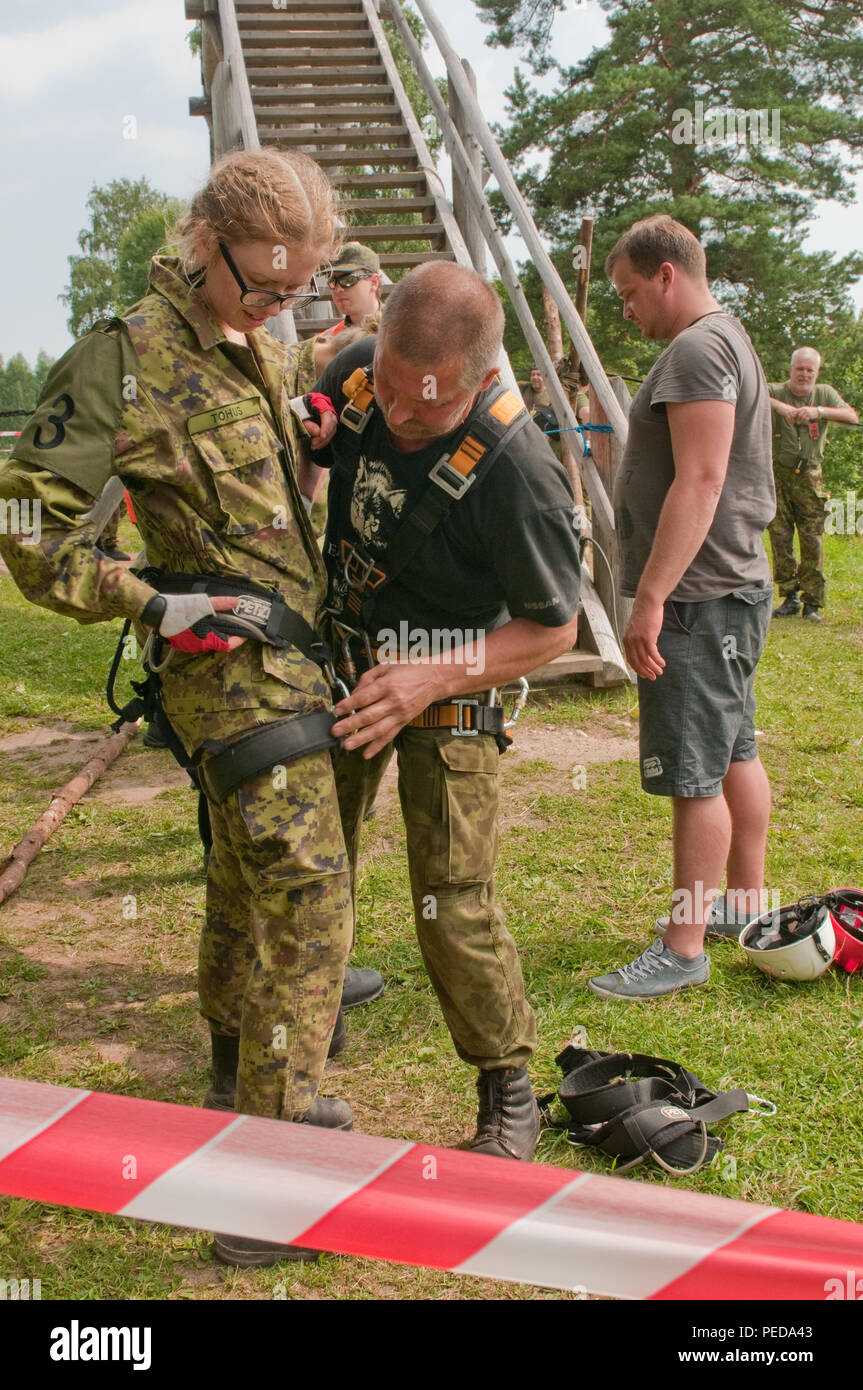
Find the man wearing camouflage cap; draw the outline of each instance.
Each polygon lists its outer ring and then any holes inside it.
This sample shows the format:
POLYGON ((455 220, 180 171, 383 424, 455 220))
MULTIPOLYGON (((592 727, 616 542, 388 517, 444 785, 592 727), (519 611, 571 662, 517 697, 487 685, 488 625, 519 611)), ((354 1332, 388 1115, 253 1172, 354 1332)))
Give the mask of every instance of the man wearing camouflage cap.
POLYGON ((365 315, 378 315, 381 309, 380 288, 382 277, 379 257, 372 249, 355 241, 346 243, 337 259, 332 262, 328 282, 336 312, 343 315, 342 320, 329 330, 329 337, 339 333, 345 328, 360 324, 365 315))

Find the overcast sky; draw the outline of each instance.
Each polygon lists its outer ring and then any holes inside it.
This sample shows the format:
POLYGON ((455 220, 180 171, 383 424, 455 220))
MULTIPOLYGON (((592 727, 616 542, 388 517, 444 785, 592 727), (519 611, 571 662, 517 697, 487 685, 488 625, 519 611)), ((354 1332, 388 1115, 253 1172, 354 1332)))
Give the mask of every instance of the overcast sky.
MULTIPOLYGON (((70 345, 65 308, 57 299, 68 279, 68 255, 77 252, 77 234, 88 220, 85 205, 91 185, 146 176, 158 189, 186 198, 206 177, 209 155, 206 121, 188 115, 188 97, 201 94, 200 65, 187 48, 183 0, 48 0, 22 5, 3 0, 0 117, 4 209, 0 227, 0 280, 3 307, 0 350, 5 359, 20 351, 32 362, 41 347, 57 357, 70 345), (125 117, 136 117, 137 139, 124 139, 125 117)), ((438 0, 437 11, 460 53, 477 71, 480 102, 490 122, 504 117, 503 92, 512 78, 513 53, 484 47, 486 31, 467 0, 438 0)), ((605 22, 596 0, 576 3, 556 21, 555 41, 570 63, 604 40, 605 22)), ((863 179, 855 208, 824 205, 807 247, 842 253, 859 248, 863 179)), ((444 74, 443 62, 427 55, 434 73, 444 74)), ((863 306, 863 281, 856 299, 863 306)), ((524 257, 517 241, 512 253, 524 257)))

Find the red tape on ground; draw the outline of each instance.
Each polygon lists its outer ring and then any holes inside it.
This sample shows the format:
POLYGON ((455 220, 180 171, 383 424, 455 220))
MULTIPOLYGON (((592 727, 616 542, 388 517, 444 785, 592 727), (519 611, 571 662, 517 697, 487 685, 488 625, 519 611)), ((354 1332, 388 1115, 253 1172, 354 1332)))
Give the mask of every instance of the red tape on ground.
POLYGON ((825 1299, 831 1281, 863 1277, 863 1229, 859 1225, 691 1192, 680 1188, 532 1165, 417 1144, 0 1078, 0 1193, 143 1219, 304 1245, 344 1253, 550 1287, 577 1289, 622 1298, 685 1299, 825 1299))

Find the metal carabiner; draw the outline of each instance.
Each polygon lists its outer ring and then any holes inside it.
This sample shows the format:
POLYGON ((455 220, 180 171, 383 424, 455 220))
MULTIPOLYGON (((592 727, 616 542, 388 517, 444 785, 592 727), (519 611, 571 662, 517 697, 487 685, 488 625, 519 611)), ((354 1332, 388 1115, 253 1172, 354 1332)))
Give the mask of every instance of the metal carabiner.
POLYGON ((750 1111, 745 1113, 766 1117, 771 1117, 777 1114, 777 1106, 770 1101, 766 1099, 747 1092, 747 1099, 750 1103, 750 1111))
POLYGON ((504 720, 503 729, 507 730, 513 727, 516 723, 527 702, 530 687, 526 679, 523 677, 519 678, 520 691, 515 700, 510 719, 504 720))

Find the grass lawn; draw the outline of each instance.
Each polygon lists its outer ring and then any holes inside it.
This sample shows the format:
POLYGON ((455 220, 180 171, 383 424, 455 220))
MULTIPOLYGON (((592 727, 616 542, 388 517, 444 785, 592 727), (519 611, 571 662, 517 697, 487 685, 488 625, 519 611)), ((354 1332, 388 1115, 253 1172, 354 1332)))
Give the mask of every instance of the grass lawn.
MULTIPOLYGON (((858 1080, 863 1059, 863 979, 834 972, 809 984, 782 984, 753 969, 732 943, 713 946, 711 987, 642 1006, 599 1000, 586 989, 587 978, 629 960, 649 941, 652 919, 670 906, 669 810, 665 801, 642 794, 633 760, 588 765, 585 788, 542 759, 508 766, 503 762, 506 821, 499 862, 499 895, 520 948, 541 1037, 532 1072, 538 1090, 553 1090, 559 1078, 553 1058, 579 1024, 595 1049, 646 1051, 683 1062, 712 1087, 743 1087, 776 1103, 776 1117, 733 1117, 719 1127, 727 1146, 711 1169, 675 1180, 653 1167, 637 1168, 625 1181, 667 1184, 856 1221, 863 1181, 863 1133, 858 1080)), ((156 798, 129 803, 93 790, 46 845, 21 889, 0 910, 0 1073, 37 1080, 197 1105, 207 1084, 207 1034, 196 1008, 195 961, 205 894, 192 797, 167 757, 132 746, 121 764, 138 783, 157 773, 174 779, 156 798)), ((839 884, 863 884, 863 782, 861 776, 863 540, 828 537, 829 608, 820 629, 796 619, 773 624, 758 683, 760 744, 775 796, 766 885, 784 900, 839 884)), ((565 1299, 571 1296, 331 1255, 314 1265, 239 1273, 213 1261, 207 1235, 0 1198, 0 1277, 41 1278, 44 1299, 467 1298, 565 1299)), ((360 894, 362 930, 354 961, 381 969, 389 985, 381 1002, 349 1015, 349 1048, 327 1073, 326 1092, 349 1098, 362 1131, 447 1145, 470 1134, 475 1112, 472 1074, 455 1057, 414 942, 399 815, 388 802, 368 828, 360 894)), ((8 849, 44 810, 51 793, 88 757, 88 734, 109 724, 102 693, 118 624, 83 627, 29 606, 6 577, 0 581, 0 739, 70 720, 77 738, 66 750, 22 747, 3 754, 0 841, 8 849)), ((599 734, 634 726, 635 691, 538 694, 522 720, 599 734)), ((538 1158, 567 1168, 611 1172, 611 1162, 547 1133, 538 1158)))

